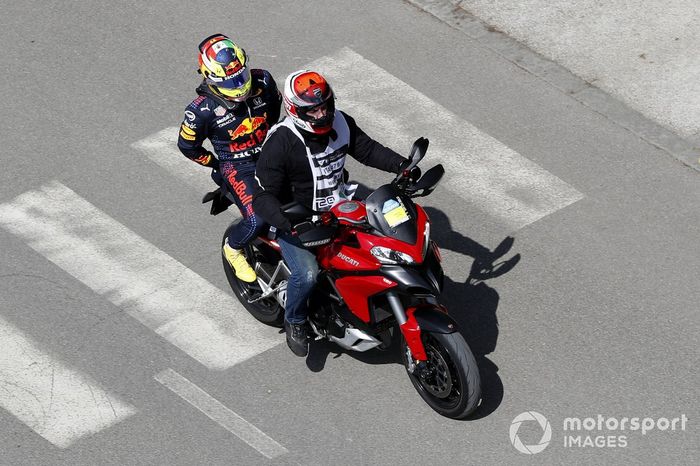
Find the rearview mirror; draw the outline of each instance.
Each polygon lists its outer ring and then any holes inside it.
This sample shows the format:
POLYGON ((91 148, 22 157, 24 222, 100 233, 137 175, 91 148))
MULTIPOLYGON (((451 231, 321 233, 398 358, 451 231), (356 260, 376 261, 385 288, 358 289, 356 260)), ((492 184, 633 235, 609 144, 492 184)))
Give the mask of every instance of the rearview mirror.
POLYGON ((424 157, 427 151, 429 144, 429 140, 423 137, 419 137, 414 143, 411 149, 408 157, 410 162, 408 166, 404 169, 409 171, 417 165, 424 157))

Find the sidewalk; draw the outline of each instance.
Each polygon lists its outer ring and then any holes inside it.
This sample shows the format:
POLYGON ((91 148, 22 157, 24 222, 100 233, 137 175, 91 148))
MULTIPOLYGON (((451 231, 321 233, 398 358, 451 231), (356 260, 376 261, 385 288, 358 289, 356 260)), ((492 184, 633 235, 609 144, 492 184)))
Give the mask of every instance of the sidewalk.
MULTIPOLYGON (((678 136, 683 141, 668 141, 674 138, 637 121, 618 122, 635 132, 638 125, 646 127, 638 132, 652 143, 664 149, 694 168, 699 169, 698 152, 700 145, 700 14, 699 0, 491 0, 408 0, 413 4, 461 30, 474 39, 482 41, 486 35, 502 33, 543 57, 560 65, 587 84, 612 96, 621 103, 678 136)), ((552 78, 552 69, 542 79, 570 80, 557 71, 558 78, 552 78)), ((487 39, 488 47, 498 49, 492 37, 487 39)), ((582 91, 574 86, 568 92, 572 94, 582 91)), ((542 63, 537 63, 533 72, 541 71, 542 63)), ((611 111, 617 115, 623 112, 619 108, 611 111)), ((607 111, 595 108, 603 114, 607 111)))

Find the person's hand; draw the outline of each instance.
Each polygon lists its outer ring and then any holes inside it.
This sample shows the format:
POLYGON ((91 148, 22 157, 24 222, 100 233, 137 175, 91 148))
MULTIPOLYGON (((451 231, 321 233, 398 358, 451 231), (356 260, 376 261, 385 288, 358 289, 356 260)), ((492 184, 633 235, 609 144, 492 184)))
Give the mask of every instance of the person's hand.
POLYGON ((202 199, 202 203, 212 202, 210 213, 212 215, 217 215, 222 212, 226 210, 232 203, 222 192, 220 187, 214 191, 206 193, 202 199))
POLYGON ((292 231, 292 235, 297 236, 298 236, 314 229, 314 224, 310 221, 306 221, 298 224, 293 227, 292 231))
POLYGON ((413 183, 415 183, 420 178, 422 174, 421 169, 417 166, 415 166, 409 171, 408 176, 409 180, 413 183))
POLYGON ((402 163, 400 167, 399 174, 407 178, 413 183, 420 179, 422 173, 420 168, 417 166, 415 166, 411 169, 407 171, 406 169, 411 161, 407 160, 402 163))
POLYGON ((203 166, 212 168, 215 170, 219 170, 219 161, 211 152, 207 152, 194 159, 195 162, 203 166))

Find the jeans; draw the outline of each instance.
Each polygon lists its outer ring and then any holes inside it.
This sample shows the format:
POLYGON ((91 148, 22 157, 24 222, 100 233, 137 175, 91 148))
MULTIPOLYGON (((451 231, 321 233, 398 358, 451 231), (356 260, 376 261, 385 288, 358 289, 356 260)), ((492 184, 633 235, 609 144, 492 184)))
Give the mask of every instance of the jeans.
POLYGON ((256 182, 254 178, 255 174, 255 162, 244 162, 235 164, 230 162, 222 162, 220 168, 220 177, 228 190, 233 194, 235 203, 242 215, 242 219, 231 231, 228 237, 228 245, 234 249, 241 249, 249 242, 258 235, 264 225, 263 219, 254 213, 252 204, 253 188, 256 182))
POLYGON ((303 247, 298 238, 288 233, 283 233, 276 239, 281 249, 282 255, 290 270, 291 274, 288 281, 285 311, 285 321, 294 324, 305 323, 308 312, 307 299, 315 286, 319 269, 315 254, 303 247))

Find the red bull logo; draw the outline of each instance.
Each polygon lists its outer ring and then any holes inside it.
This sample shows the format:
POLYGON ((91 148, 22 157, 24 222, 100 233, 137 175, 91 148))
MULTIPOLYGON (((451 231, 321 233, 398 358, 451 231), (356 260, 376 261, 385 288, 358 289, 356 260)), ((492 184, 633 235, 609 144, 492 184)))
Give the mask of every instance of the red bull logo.
POLYGON ((248 187, 244 181, 236 179, 237 170, 233 169, 228 176, 228 181, 231 186, 243 205, 246 206, 246 210, 249 214, 252 213, 252 204, 251 206, 253 196, 251 194, 247 194, 248 187))
POLYGON ((242 68, 242 64, 238 61, 237 60, 229 63, 224 66, 224 68, 226 76, 230 76, 234 74, 242 68))
POLYGON ((242 136, 246 135, 251 134, 267 122, 266 113, 261 117, 253 117, 251 118, 247 117, 243 119, 236 129, 232 130, 228 130, 231 140, 235 140, 242 136))

